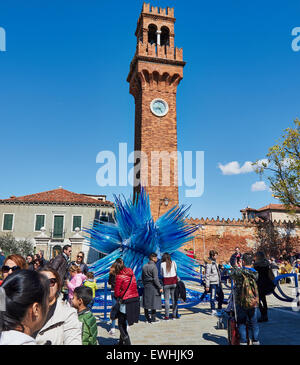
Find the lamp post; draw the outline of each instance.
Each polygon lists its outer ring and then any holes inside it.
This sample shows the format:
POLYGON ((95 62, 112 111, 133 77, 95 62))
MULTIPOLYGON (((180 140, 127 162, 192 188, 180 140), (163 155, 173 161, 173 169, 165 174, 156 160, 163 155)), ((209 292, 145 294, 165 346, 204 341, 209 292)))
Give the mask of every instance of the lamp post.
POLYGON ((163 201, 165 206, 167 207, 169 203, 169 200, 166 196, 163 200, 162 198, 163 201))
POLYGON ((158 216, 160 215, 161 205, 164 205, 166 208, 169 204, 170 200, 168 197, 164 197, 163 199, 160 199, 160 202, 158 212, 158 216))

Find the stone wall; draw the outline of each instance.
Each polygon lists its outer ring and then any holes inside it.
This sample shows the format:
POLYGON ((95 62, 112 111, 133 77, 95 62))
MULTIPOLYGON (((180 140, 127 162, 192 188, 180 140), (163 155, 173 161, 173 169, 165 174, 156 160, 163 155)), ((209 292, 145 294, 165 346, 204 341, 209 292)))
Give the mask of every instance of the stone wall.
MULTIPOLYGON (((219 254, 219 261, 228 261, 233 253, 236 247, 239 247, 242 253, 249 251, 255 250, 258 244, 257 236, 257 224, 258 220, 232 220, 197 219, 192 218, 188 220, 189 224, 203 225, 204 229, 199 228, 195 234, 195 239, 189 242, 184 248, 187 249, 194 249, 197 258, 202 262, 208 257, 210 250, 217 250, 219 254)), ((292 236, 296 238, 298 237, 298 245, 294 248, 300 252, 300 246, 299 242, 300 234, 300 228, 296 228, 293 232, 292 236)), ((275 225, 280 228, 284 222, 275 222, 275 225)))

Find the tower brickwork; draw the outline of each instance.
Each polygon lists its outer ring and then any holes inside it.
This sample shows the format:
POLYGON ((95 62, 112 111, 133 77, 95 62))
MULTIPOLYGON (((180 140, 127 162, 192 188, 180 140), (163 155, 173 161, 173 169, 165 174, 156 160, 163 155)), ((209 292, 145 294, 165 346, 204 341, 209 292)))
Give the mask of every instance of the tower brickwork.
POLYGON ((140 191, 140 186, 145 185, 150 198, 151 210, 155 220, 173 206, 178 204, 178 180, 177 173, 178 169, 177 158, 177 123, 176 100, 177 87, 183 77, 183 68, 185 64, 182 50, 174 46, 174 29, 175 21, 173 8, 164 9, 150 6, 144 2, 135 33, 137 40, 136 51, 130 66, 130 70, 127 80, 130 85, 130 93, 134 96, 135 102, 135 151, 141 151, 140 159, 137 160, 140 167, 140 173, 135 180, 134 195, 140 191))

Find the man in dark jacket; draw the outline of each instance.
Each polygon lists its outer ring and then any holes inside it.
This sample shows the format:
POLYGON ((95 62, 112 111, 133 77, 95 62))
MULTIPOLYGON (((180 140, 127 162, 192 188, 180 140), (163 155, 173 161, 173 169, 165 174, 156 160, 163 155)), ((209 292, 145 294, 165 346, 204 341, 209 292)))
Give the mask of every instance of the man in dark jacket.
POLYGON ((266 296, 272 293, 275 287, 271 279, 272 279, 271 275, 274 275, 271 266, 269 262, 266 258, 264 252, 260 251, 256 253, 255 258, 254 268, 258 273, 258 280, 257 282, 259 294, 259 307, 261 315, 259 322, 268 322, 268 308, 267 303, 266 296))
POLYGON ((40 257, 41 267, 45 266, 49 263, 48 262, 44 257, 44 253, 41 249, 38 254, 39 254, 40 257))
POLYGON ((156 266, 157 260, 157 253, 152 253, 149 257, 149 262, 143 266, 142 271, 142 281, 144 286, 143 299, 143 305, 146 319, 148 323, 155 323, 160 321, 156 317, 156 311, 162 308, 161 298, 161 294, 163 290, 158 277, 158 270, 156 266), (151 319, 149 313, 149 309, 151 309, 151 319))
POLYGON ((240 251, 238 246, 237 248, 236 246, 235 251, 235 253, 231 256, 230 261, 230 265, 233 267, 241 267, 242 259, 241 261, 242 255, 240 251))
POLYGON ((67 279, 67 275, 70 261, 70 258, 72 250, 71 245, 66 245, 63 247, 63 251, 62 253, 57 255, 54 259, 50 261, 49 266, 51 267, 58 272, 62 281, 63 284, 65 279, 67 279))

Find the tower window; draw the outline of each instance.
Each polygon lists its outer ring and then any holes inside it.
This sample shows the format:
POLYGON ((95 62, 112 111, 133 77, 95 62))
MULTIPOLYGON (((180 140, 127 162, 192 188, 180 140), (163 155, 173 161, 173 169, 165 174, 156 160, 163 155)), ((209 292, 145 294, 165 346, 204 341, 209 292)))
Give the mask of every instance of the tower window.
POLYGON ((168 28, 164 26, 161 29, 161 45, 163 46, 165 45, 169 46, 170 44, 170 32, 168 28))
POLYGON ((150 24, 152 25, 149 25, 148 30, 148 43, 153 44, 157 44, 157 28, 154 24, 150 24))

